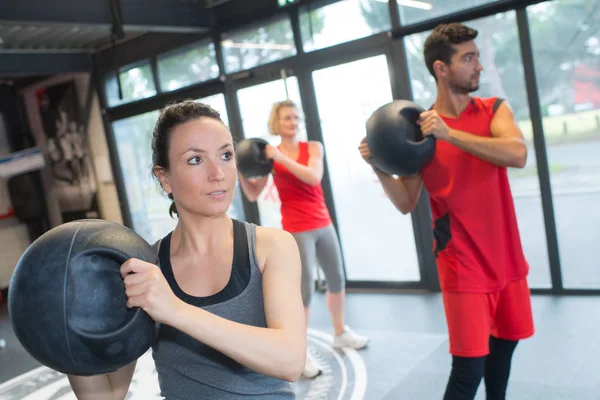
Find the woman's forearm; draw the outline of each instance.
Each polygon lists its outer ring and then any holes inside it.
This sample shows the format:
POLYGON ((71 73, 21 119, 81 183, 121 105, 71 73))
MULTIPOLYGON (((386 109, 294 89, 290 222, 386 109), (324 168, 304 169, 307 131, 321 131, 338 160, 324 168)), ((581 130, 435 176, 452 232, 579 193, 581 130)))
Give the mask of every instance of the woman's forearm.
POLYGON ((498 166, 505 167, 524 168, 527 158, 527 148, 524 142, 520 139, 509 137, 483 137, 452 129, 450 132, 449 142, 454 145, 472 154, 481 159, 498 166))
POLYGON ((289 381, 295 381, 298 377, 295 369, 290 367, 298 364, 294 358, 306 353, 298 351, 297 347, 302 345, 300 341, 289 335, 282 329, 263 328, 242 324, 225 319, 198 308, 185 304, 173 319, 172 326, 201 342, 209 346, 251 369, 266 375, 289 381))
POLYGON ((309 166, 303 165, 290 158, 286 157, 282 157, 278 162, 284 166, 293 174, 299 179, 305 183, 309 185, 314 186, 320 184, 322 178, 322 174, 320 174, 314 169, 309 166))

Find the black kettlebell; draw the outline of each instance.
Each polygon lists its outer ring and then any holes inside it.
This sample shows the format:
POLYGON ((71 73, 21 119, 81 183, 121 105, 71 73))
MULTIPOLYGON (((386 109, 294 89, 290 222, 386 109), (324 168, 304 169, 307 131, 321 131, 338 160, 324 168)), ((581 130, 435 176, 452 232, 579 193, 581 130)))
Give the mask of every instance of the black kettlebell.
POLYGON ((151 262, 156 262, 156 253, 146 241, 130 229, 109 221, 88 219, 69 222, 52 229, 41 236, 28 247, 19 260, 10 282, 8 303, 9 313, 15 334, 28 353, 47 367, 66 374, 88 376, 112 372, 136 360, 149 349, 155 338, 155 323, 141 308, 127 308, 124 283, 120 273, 121 264, 132 257, 151 262))
POLYGON ((419 116, 424 110, 413 102, 405 100, 396 100, 381 107, 372 114, 366 123, 367 141, 371 151, 373 164, 379 169, 386 173, 401 176, 409 176, 418 173, 434 156, 436 144, 433 136, 424 137, 417 123, 419 116))
POLYGON ((259 177, 268 175, 271 171, 273 167, 273 160, 266 157, 265 149, 269 142, 259 138, 250 138, 241 140, 236 147, 237 168, 241 174, 248 178, 259 177))

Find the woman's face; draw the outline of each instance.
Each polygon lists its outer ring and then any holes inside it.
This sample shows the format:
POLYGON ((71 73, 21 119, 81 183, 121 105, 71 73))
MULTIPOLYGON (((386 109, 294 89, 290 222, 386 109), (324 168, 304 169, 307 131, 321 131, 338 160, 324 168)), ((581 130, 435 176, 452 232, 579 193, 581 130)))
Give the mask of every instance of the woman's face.
POLYGON ((172 193, 180 216, 187 214, 200 214, 206 216, 214 216, 226 213, 232 201, 237 175, 237 171, 231 134, 225 125, 219 121, 211 118, 199 118, 179 125, 172 130, 168 156, 170 165, 169 171, 159 171, 163 187, 168 193, 172 193))
POLYGON ((298 111, 295 107, 286 106, 279 108, 279 135, 283 137, 292 137, 296 135, 298 131, 299 119, 299 115, 298 111))

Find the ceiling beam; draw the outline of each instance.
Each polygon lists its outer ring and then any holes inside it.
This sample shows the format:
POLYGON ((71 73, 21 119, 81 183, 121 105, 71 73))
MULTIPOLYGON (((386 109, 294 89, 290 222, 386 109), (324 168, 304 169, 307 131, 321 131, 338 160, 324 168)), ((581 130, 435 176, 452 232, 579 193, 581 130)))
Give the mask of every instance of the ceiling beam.
POLYGON ((180 34, 174 33, 170 34, 148 33, 132 39, 118 45, 95 53, 94 57, 96 64, 95 66, 101 74, 108 70, 114 69, 118 67, 130 64, 143 59, 152 57, 163 52, 202 40, 207 39, 209 36, 202 34, 180 34))
MULTIPOLYGON (((170 32, 189 33, 207 32, 210 28, 210 19, 209 10, 205 9, 203 0, 120 0, 120 9, 124 31, 170 32)), ((0 23, 23 24, 56 23, 61 24, 96 25, 112 27, 114 22, 109 1, 91 0, 13 0, 0 2, 0 23)))
POLYGON ((93 67, 92 56, 90 53, 78 53, 74 52, 68 53, 62 52, 58 53, 48 52, 44 53, 10 52, 0 52, 0 77, 36 76, 37 75, 50 75, 62 73, 87 72, 91 72, 93 67))

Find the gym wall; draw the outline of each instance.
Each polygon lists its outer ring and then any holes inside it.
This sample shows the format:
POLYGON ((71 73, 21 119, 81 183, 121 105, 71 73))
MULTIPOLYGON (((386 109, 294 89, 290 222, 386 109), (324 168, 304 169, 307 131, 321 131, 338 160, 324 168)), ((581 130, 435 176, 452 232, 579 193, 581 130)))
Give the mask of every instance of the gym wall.
MULTIPOLYGON (((98 187, 98 203, 100 212, 103 219, 122 224, 122 216, 116 186, 112 169, 110 162, 110 156, 103 124, 99 99, 95 90, 93 90, 87 130, 90 149, 94 162, 98 187)), ((80 78, 76 81, 80 97, 85 93, 87 95, 90 86, 89 79, 84 78, 80 78)))
MULTIPOLYGON (((112 171, 109 161, 109 153, 97 95, 95 89, 90 84, 90 73, 80 74, 60 74, 25 88, 21 91, 25 105, 27 117, 37 144, 49 158, 51 149, 46 130, 49 125, 52 129, 53 116, 50 117, 50 125, 45 121, 40 109, 40 91, 48 90, 70 84, 74 84, 78 106, 76 112, 77 116, 69 115, 69 121, 77 120, 80 124, 86 139, 85 150, 89 156, 86 160, 85 166, 90 172, 87 177, 92 181, 87 183, 85 189, 94 192, 95 200, 93 206, 88 214, 74 219, 97 217, 122 224, 122 218, 112 171), (98 215, 93 217, 97 210, 98 215)), ((57 184, 56 173, 52 168, 48 168, 43 184, 51 227, 57 226, 65 222, 66 212, 58 199, 66 194, 61 191, 61 185, 57 184)), ((66 184, 66 190, 71 190, 77 183, 66 184)), ((59 99, 64 104, 69 104, 65 99, 59 99)))
MULTIPOLYGON (((0 219, 0 254, 3 254, 0 258, 0 290, 8 287, 13 270, 21 255, 30 243, 29 234, 26 224, 22 223, 14 216, 10 216, 10 210, 12 207, 6 179, 0 179, 0 216, 5 216, 0 219)), ((5 122, 0 100, 0 156, 11 153, 11 149, 9 145, 7 126, 5 122)))

